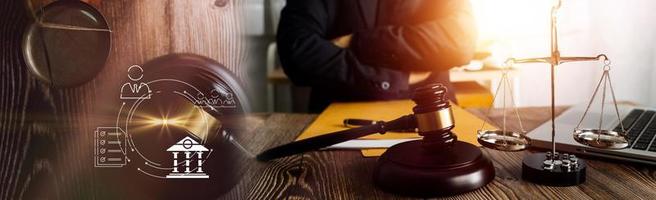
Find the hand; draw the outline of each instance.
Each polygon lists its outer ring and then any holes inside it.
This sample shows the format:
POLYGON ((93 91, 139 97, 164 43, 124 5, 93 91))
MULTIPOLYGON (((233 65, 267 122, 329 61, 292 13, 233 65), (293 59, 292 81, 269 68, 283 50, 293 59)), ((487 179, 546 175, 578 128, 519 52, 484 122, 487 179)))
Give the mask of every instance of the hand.
POLYGON ((341 48, 347 48, 351 45, 350 44, 352 38, 352 34, 350 34, 336 38, 332 40, 331 40, 333 44, 341 48))
POLYGON ((429 72, 410 72, 408 80, 408 82, 411 86, 412 85, 416 84, 425 80, 430 76, 432 72, 428 71, 429 72))

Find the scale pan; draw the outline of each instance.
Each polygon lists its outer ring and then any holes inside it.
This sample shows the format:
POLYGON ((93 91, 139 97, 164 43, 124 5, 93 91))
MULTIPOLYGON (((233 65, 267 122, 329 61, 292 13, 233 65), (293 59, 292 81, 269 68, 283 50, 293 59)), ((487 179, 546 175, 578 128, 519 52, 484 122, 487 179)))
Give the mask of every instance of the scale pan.
POLYGON ((616 131, 595 129, 575 129, 573 135, 574 139, 578 142, 582 144, 597 148, 608 149, 620 149, 628 147, 629 143, 626 138, 616 131))
POLYGON ((494 130, 478 130, 478 139, 479 144, 483 145, 484 147, 502 151, 520 151, 524 150, 530 146, 530 139, 524 135, 519 133, 510 131, 494 130))
POLYGON ((55 1, 38 10, 36 19, 28 26, 23 39, 22 51, 25 64, 34 77, 52 86, 63 88, 75 87, 86 83, 95 78, 105 65, 111 49, 111 36, 109 31, 87 30, 74 30, 66 28, 86 28, 104 30, 109 30, 108 24, 101 13, 94 7, 82 1, 55 1), (60 28, 41 26, 38 19, 51 26, 55 25, 60 28))

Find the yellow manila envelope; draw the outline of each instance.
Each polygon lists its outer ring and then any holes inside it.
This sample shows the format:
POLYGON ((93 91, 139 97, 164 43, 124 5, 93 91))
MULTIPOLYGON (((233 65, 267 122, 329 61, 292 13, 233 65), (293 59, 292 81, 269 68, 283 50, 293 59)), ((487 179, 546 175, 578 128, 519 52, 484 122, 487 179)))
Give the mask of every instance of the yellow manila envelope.
MULTIPOLYGON (((304 139, 317 136, 328 133, 348 129, 343 124, 344 119, 351 118, 388 121, 412 113, 412 108, 415 104, 410 100, 395 100, 393 101, 361 102, 341 102, 333 103, 320 114, 315 121, 311 124, 300 134, 296 140, 304 139)), ((457 135, 459 141, 467 142, 479 146, 476 138, 477 132, 483 124, 483 120, 477 117, 452 103, 452 108, 456 125, 452 131, 457 135)), ((360 138, 365 140, 396 139, 419 138, 421 137, 416 133, 387 132, 386 134, 374 134, 360 138)), ((362 154, 366 157, 380 156, 386 149, 363 149, 362 154)), ((486 123, 484 129, 497 129, 486 123)))

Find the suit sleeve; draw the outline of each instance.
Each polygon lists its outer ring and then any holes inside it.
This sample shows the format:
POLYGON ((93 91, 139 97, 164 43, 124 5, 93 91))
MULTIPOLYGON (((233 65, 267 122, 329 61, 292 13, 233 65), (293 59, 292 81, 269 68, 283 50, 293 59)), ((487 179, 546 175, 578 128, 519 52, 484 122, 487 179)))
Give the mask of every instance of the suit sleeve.
POLYGON ((283 9, 277 35, 277 44, 283 69, 293 83, 297 85, 352 91, 360 94, 380 96, 385 96, 386 93, 397 93, 408 89, 408 73, 387 68, 363 64, 350 49, 344 49, 334 45, 326 36, 328 19, 326 10, 321 0, 288 0, 286 7, 283 9))
POLYGON ((354 35, 351 46, 362 63, 384 66, 395 69, 401 67, 405 70, 411 70, 444 71, 456 66, 467 64, 473 57, 477 35, 469 1, 464 0, 451 0, 431 2, 430 6, 434 14, 425 20, 412 24, 385 26, 358 31, 354 35))

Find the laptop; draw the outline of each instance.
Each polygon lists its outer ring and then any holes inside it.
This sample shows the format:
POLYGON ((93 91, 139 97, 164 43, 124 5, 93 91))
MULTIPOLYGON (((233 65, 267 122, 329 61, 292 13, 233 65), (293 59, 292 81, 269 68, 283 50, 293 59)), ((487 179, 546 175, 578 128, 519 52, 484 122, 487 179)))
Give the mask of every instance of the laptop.
MULTIPOLYGON (((557 152, 574 153, 578 155, 587 155, 634 162, 656 165, 656 141, 654 141, 656 134, 656 109, 650 108, 619 104, 618 108, 627 134, 627 138, 630 144, 627 148, 621 149, 601 149, 588 146, 576 142, 573 138, 573 132, 582 116, 587 105, 580 105, 574 106, 564 112, 555 119, 556 127, 556 134, 555 139, 557 152)), ((551 121, 547 121, 539 127, 528 133, 528 137, 532 139, 532 147, 551 149, 551 121)), ((608 104, 603 114, 603 122, 601 125, 602 129, 619 131, 621 130, 613 104, 608 104)), ((592 107, 583 122, 580 128, 598 128, 601 115, 600 108, 592 107)))

